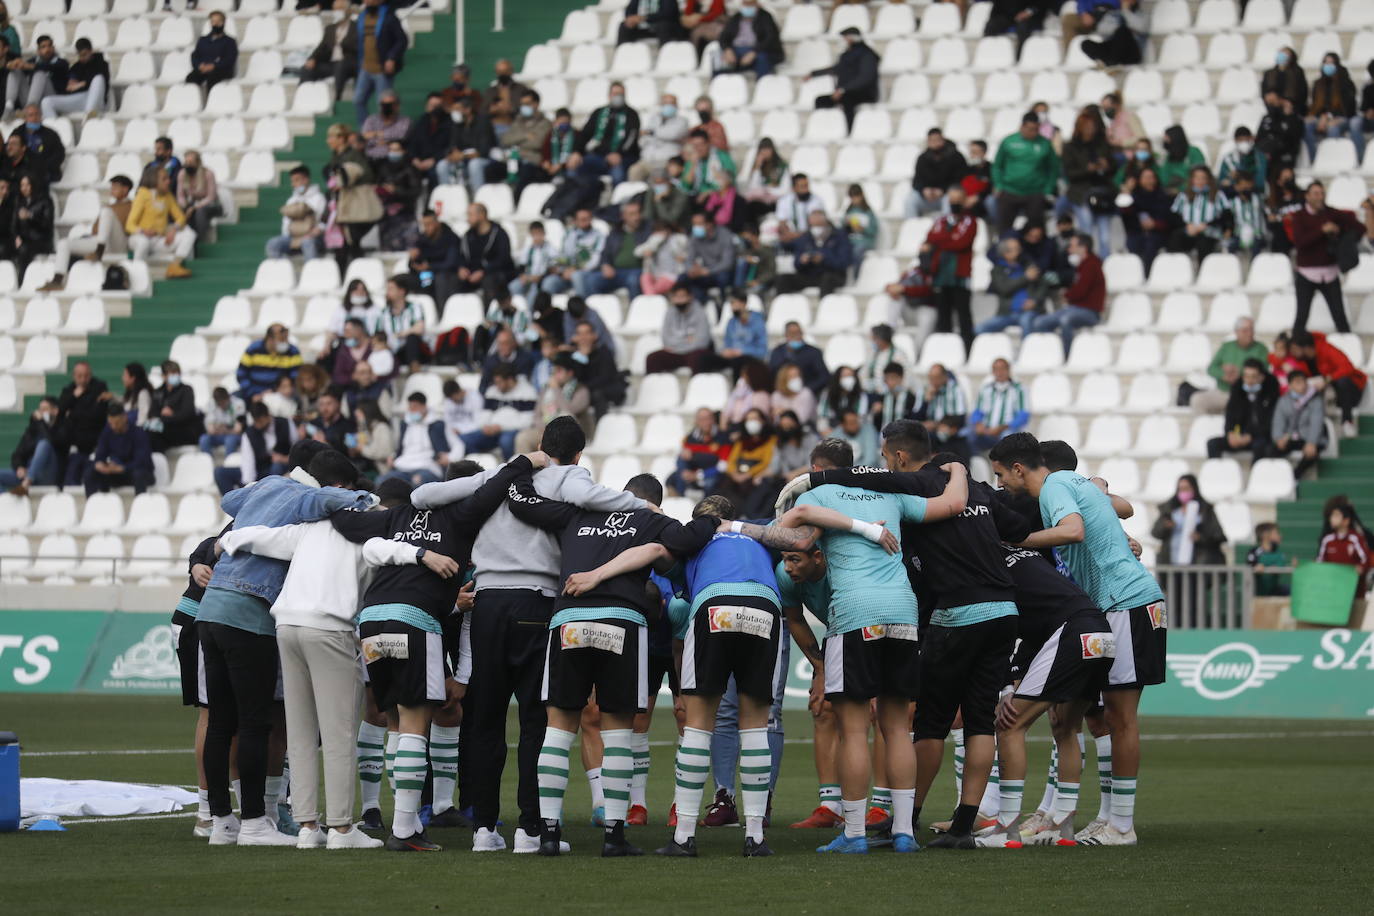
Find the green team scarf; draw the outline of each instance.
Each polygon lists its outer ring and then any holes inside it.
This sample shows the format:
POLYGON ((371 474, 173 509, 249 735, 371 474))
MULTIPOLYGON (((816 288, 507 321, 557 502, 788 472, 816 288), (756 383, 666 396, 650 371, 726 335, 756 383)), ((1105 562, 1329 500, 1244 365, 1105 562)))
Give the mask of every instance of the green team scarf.
POLYGON ((575 132, 570 129, 565 133, 561 134, 555 130, 550 140, 551 162, 556 165, 564 163, 572 153, 575 140, 575 132))
POLYGON ((618 150, 625 139, 627 119, 623 111, 614 113, 610 107, 603 107, 598 113, 593 136, 593 144, 599 149, 612 152, 618 150), (611 131, 611 140, 608 148, 602 145, 609 124, 611 131))

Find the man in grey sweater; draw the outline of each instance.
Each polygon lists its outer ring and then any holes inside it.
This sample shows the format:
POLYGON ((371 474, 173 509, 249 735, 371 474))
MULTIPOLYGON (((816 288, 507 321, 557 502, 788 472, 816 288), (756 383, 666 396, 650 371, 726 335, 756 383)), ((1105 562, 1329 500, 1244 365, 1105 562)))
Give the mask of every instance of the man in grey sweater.
POLYGON ((1298 368, 1288 374, 1288 390, 1278 401, 1272 421, 1271 432, 1276 454, 1284 455, 1299 450, 1303 456, 1295 469, 1295 477, 1300 479, 1309 468, 1316 464, 1325 436, 1323 400, 1319 392, 1311 388, 1307 374, 1298 368))
POLYGON ((697 212, 691 218, 691 241, 686 272, 679 278, 679 282, 687 284, 693 293, 703 298, 710 297, 714 291, 718 301, 723 299, 733 280, 737 246, 734 234, 723 226, 719 226, 704 212, 697 212))
MULTIPOLYGON (((474 800, 474 852, 505 849, 505 842, 497 831, 501 782, 506 756, 505 726, 512 695, 519 705, 518 785, 519 827, 515 832, 514 853, 537 853, 541 823, 538 805, 537 764, 547 723, 542 694, 543 673, 555 596, 561 591, 559 542, 555 535, 518 520, 504 504, 484 524, 473 545, 476 603, 470 615, 471 673, 465 702, 464 779, 471 781, 463 793, 474 800)), ((598 511, 631 511, 646 505, 639 497, 598 486, 578 461, 587 439, 574 418, 562 415, 545 426, 540 449, 549 456, 550 465, 533 476, 536 491, 543 497, 598 511)), ((466 498, 496 472, 490 471, 480 475, 421 486, 411 494, 414 506, 430 510, 466 498)))
POLYGON ((702 368, 703 359, 713 353, 713 341, 710 320, 704 306, 695 300, 690 289, 680 281, 669 290, 669 307, 664 316, 661 334, 664 347, 646 356, 646 373, 672 372, 685 367, 695 372, 702 368))

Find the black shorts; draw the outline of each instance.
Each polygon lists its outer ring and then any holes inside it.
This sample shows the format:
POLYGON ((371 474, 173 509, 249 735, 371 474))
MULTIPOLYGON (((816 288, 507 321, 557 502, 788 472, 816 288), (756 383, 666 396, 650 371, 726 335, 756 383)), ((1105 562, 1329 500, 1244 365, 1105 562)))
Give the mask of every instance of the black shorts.
POLYGON ((675 663, 672 655, 661 655, 649 654, 648 659, 648 667, 647 688, 651 696, 657 694, 660 690, 666 675, 671 694, 675 697, 681 692, 675 663))
POLYGON ((933 624, 927 631, 923 642, 914 730, 916 740, 946 738, 957 713, 962 711, 965 736, 995 735, 995 712, 1000 692, 1008 683, 1010 664, 1017 634, 1017 617, 1005 616, 966 626, 948 627, 933 624))
POLYGON ((197 627, 193 620, 190 624, 184 625, 173 623, 174 638, 180 671, 181 689, 183 705, 203 708, 208 707, 203 649, 200 644, 197 627))
POLYGON ((681 692, 688 695, 721 696, 725 693, 730 677, 734 675, 738 693, 772 705, 781 662, 782 615, 777 607, 766 599, 749 596, 722 596, 706 603, 697 611, 687 631, 684 647, 681 692))
POLYGON ((1076 615, 1061 624, 1028 659, 1015 693, 1016 698, 1057 703, 1084 699, 1096 702, 1105 686, 1112 663, 1114 639, 1105 615, 1101 611, 1076 615))
POLYGON ((647 651, 647 627, 626 620, 608 619, 570 622, 549 630, 541 697, 547 705, 566 710, 582 710, 594 689, 598 706, 603 713, 632 714, 647 709, 648 656, 647 651))
POLYGON ((888 624, 862 628, 826 637, 824 644, 824 686, 826 699, 833 702, 838 699, 867 700, 880 696, 891 696, 914 700, 917 691, 920 654, 916 624, 888 624))
POLYGON ((1149 605, 1106 613, 1114 636, 1116 656, 1112 665, 1105 690, 1140 689, 1146 686, 1164 683, 1166 678, 1167 614, 1166 603, 1162 600, 1149 605))
POLYGON ((442 705, 446 700, 445 679, 447 674, 441 633, 430 632, 396 620, 362 622, 359 627, 363 655, 374 697, 379 708, 385 710, 395 706, 417 707, 427 705, 442 705))

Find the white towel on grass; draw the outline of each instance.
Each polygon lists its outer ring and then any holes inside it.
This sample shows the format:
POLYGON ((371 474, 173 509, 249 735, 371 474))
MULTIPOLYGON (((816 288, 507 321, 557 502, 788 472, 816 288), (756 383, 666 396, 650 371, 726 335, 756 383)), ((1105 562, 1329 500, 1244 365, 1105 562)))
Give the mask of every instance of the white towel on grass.
POLYGON ((173 812, 197 803, 197 793, 176 786, 162 785, 146 785, 96 780, 64 780, 48 778, 25 778, 20 780, 20 797, 21 817, 52 815, 63 817, 92 816, 122 816, 173 812))

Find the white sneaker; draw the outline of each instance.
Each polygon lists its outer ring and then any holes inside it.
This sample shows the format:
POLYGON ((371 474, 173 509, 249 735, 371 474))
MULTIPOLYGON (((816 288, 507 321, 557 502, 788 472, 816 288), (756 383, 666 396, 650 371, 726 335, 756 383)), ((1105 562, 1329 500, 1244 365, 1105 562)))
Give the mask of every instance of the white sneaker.
POLYGON ((1106 819, 1095 819, 1086 827, 1075 835, 1074 839, 1079 843, 1083 843, 1095 835, 1107 825, 1106 819))
POLYGON ((1092 836, 1079 842, 1083 845, 1098 846, 1133 846, 1137 844, 1137 838, 1133 826, 1124 832, 1118 830, 1108 822, 1092 836))
POLYGON ((1045 817, 1046 828, 1027 840, 1028 845, 1043 846, 1071 846, 1077 843, 1073 828, 1076 812, 1070 812, 1057 825, 1049 816, 1045 817))
POLYGON ((210 838, 213 828, 213 820, 203 820, 197 819, 193 828, 193 835, 198 838, 210 838))
POLYGON ((1357 424, 1352 421, 1347 421, 1342 424, 1342 437, 1347 438, 1352 438, 1358 436, 1359 432, 1357 424))
MULTIPOLYGON (((477 852, 500 851, 506 848, 505 840, 495 829, 479 828, 474 833, 472 851, 477 852)), ((538 849, 538 842, 536 837, 535 848, 538 849)), ((516 831, 518 835, 524 831, 516 831)))
POLYGON ((333 850, 342 849, 364 849, 381 848, 384 844, 383 840, 371 837, 356 827, 346 832, 341 832, 336 829, 332 829, 328 832, 327 849, 333 850))
POLYGON ((296 836, 283 834, 278 830, 270 818, 264 816, 243 822, 238 837, 237 845, 244 846, 267 846, 296 847, 298 841, 296 836))
POLYGON ((231 814, 225 817, 212 819, 212 826, 209 836, 209 846, 236 845, 241 829, 241 824, 237 816, 231 814))
POLYGON ((1013 849, 1022 848, 1024 844, 1021 835, 1013 828, 1009 830, 1001 830, 997 832, 975 837, 975 843, 978 848, 1009 848, 1013 849))
POLYGON ((1035 836, 1053 827, 1053 822, 1047 813, 1038 810, 1024 818, 1018 828, 1024 841, 1028 842, 1035 836))
POLYGON ((316 826, 314 827, 301 827, 297 836, 296 848, 301 849, 309 849, 324 848, 328 839, 323 830, 316 826))
MULTIPOLYGON (((514 835, 514 845, 512 852, 516 854, 529 854, 538 852, 540 845, 540 836, 536 834, 532 835, 527 833, 522 829, 517 829, 514 835)), ((569 842, 560 840, 560 853, 569 853, 571 849, 569 842)))

